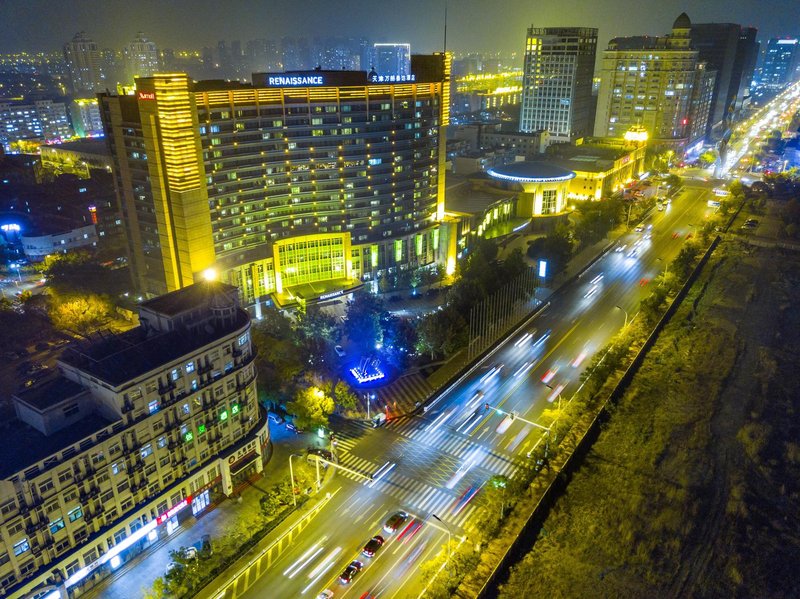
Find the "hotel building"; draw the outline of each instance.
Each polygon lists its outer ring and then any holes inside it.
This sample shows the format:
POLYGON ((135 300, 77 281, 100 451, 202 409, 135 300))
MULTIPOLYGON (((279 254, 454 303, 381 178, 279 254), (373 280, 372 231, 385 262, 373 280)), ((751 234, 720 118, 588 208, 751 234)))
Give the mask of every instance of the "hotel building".
POLYGON ((444 209, 445 135, 450 103, 450 55, 412 55, 410 75, 387 75, 354 71, 311 71, 253 75, 251 84, 215 81, 193 82, 184 74, 169 74, 137 79, 135 96, 100 94, 100 102, 114 166, 117 190, 127 229, 130 257, 136 286, 150 297, 191 285, 209 269, 215 269, 225 281, 241 288, 244 303, 253 304, 270 298, 281 307, 347 292, 391 269, 447 263, 456 241, 449 239, 444 209))
POLYGON ((705 134, 714 85, 711 71, 698 59, 698 51, 691 48, 691 22, 684 12, 674 22, 671 35, 660 37, 642 37, 616 38, 610 41, 602 59, 601 78, 594 132, 595 137, 622 137, 633 127, 642 126, 652 142, 673 145, 682 149, 705 134))
POLYGON ((0 460, 0 595, 19 597, 29 593, 43 594, 50 590, 73 592, 94 578, 103 576, 177 528, 183 519, 203 512, 214 496, 230 495, 234 489, 263 468, 262 455, 270 437, 265 412, 258 407, 249 316, 239 306, 237 288, 221 283, 200 283, 140 304, 140 326, 120 335, 104 335, 68 346, 58 363, 58 374, 12 397, 17 419, 4 428, 0 460))

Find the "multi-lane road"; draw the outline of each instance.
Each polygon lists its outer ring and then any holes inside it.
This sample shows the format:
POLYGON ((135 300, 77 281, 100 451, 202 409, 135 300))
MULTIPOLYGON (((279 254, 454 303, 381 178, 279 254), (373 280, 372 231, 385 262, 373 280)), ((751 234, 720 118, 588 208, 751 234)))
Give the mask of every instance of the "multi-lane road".
POLYGON ((549 305, 482 362, 474 371, 421 415, 397 419, 378 429, 351 422, 338 422, 336 454, 339 463, 355 472, 372 475, 373 481, 339 470, 326 490, 338 490, 324 510, 244 596, 249 597, 316 597, 327 588, 336 597, 416 597, 428 581, 421 578, 418 566, 439 552, 450 536, 455 542, 472 535, 484 485, 494 475, 513 477, 528 460, 527 454, 544 432, 535 425, 557 403, 559 393, 566 401, 580 385, 579 377, 592 356, 636 313, 639 301, 649 293, 652 283, 709 215, 710 184, 706 187, 685 187, 665 212, 654 212, 646 222, 653 228, 625 235, 618 243, 627 247, 622 251, 611 250, 576 281, 550 298, 549 305), (386 519, 399 509, 409 513, 408 520, 391 535, 381 530, 386 519), (360 554, 363 546, 374 535, 384 535, 386 542, 371 559, 360 554), (349 584, 340 583, 337 576, 355 559, 364 566, 349 584), (514 413, 518 416, 511 422, 502 413, 514 413))

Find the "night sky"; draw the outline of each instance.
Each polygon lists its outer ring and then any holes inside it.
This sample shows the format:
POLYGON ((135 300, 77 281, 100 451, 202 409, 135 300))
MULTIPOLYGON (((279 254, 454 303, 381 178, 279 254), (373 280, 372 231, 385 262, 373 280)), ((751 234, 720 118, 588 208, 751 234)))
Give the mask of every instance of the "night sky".
MULTIPOLYGON (((162 48, 199 48, 205 45, 216 45, 217 40, 277 38, 284 36, 365 36, 374 41, 409 41, 416 53, 441 49, 445 0, 275 0, 269 1, 219 0, 0 0, 0 52, 57 50, 79 30, 84 30, 102 47, 122 48, 140 29, 162 48)), ((679 13, 685 10, 693 22, 733 22, 758 27, 761 41, 774 36, 800 35, 800 0, 706 0, 692 2, 672 0, 449 0, 448 48, 455 51, 522 51, 526 27, 532 24, 539 26, 599 26, 599 50, 615 35, 665 34, 679 13)))

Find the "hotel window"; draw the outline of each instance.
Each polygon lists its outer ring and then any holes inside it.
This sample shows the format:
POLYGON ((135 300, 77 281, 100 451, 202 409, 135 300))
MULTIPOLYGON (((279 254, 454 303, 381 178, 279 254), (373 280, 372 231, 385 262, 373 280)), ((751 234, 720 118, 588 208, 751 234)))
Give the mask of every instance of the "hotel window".
POLYGON ((59 518, 55 520, 50 522, 49 526, 51 534, 55 534, 59 530, 63 529, 65 527, 64 518, 59 518))
POLYGON ((152 414, 158 411, 159 409, 159 400, 154 400, 150 402, 149 401, 148 407, 149 413, 152 414))
POLYGON ((194 372, 195 368, 194 362, 192 361, 191 361, 186 364, 185 369, 186 373, 189 373, 194 372))

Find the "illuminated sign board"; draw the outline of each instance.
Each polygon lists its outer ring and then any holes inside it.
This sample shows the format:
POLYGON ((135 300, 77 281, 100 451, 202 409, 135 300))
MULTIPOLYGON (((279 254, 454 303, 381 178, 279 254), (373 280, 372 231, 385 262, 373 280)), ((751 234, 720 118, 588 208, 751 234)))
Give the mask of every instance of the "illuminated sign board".
POLYGON ((373 83, 412 83, 416 81, 416 76, 412 74, 384 75, 376 75, 371 76, 370 81, 373 83))
POLYGON ((320 295, 319 300, 325 300, 330 299, 343 295, 344 291, 342 290, 339 290, 331 292, 320 295))
POLYGON ((148 101, 155 100, 155 92, 151 92, 139 91, 138 94, 138 99, 140 100, 144 100, 148 101))
POLYGON ((184 508, 191 503, 192 498, 193 497, 189 496, 184 499, 162 514, 158 516, 156 522, 158 526, 171 518, 184 508))
POLYGON ((268 85, 273 86, 286 87, 299 86, 303 87, 310 86, 321 86, 325 84, 325 78, 321 75, 272 75, 267 77, 267 81, 268 85))
POLYGON ((538 271, 539 277, 544 278, 546 277, 547 273, 547 262, 544 260, 540 260, 539 263, 539 267, 538 271))

